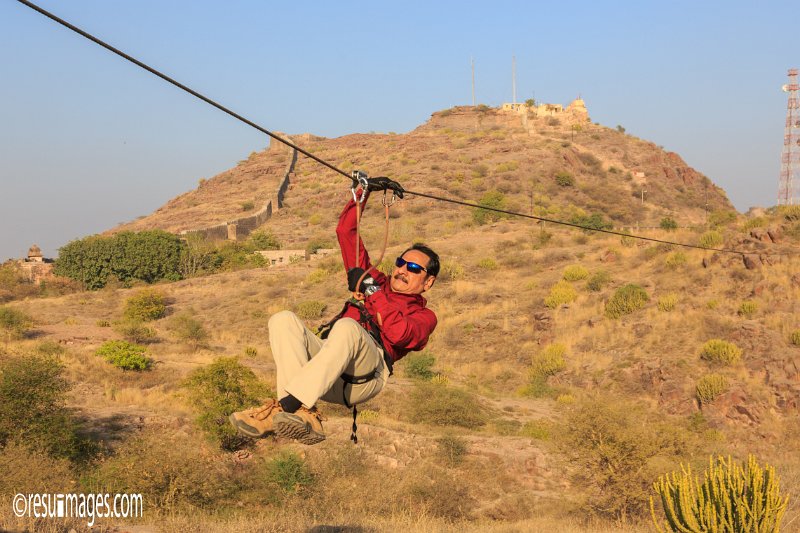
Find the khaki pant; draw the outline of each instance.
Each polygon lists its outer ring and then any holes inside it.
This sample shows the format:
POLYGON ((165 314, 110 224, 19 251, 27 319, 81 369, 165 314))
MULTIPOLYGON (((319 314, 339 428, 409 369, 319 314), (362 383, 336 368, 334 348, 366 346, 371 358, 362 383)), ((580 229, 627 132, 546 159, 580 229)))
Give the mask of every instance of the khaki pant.
POLYGON ((383 359, 383 352, 369 334, 354 319, 344 318, 337 321, 324 341, 307 328, 295 314, 289 311, 283 311, 271 316, 269 323, 269 336, 272 353, 277 367, 277 395, 279 399, 291 394, 309 408, 314 406, 319 399, 332 403, 353 405, 367 401, 379 393, 388 379, 388 370, 383 359), (344 383, 340 375, 362 376, 373 373, 378 369, 379 374, 376 378, 366 383, 354 385, 344 383))

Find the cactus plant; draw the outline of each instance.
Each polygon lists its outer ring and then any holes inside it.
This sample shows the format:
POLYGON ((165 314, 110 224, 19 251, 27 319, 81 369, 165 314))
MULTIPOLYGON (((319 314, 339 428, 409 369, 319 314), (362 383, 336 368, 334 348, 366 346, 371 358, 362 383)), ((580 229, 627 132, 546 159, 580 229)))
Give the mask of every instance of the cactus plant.
POLYGON ((702 483, 692 474, 691 467, 681 465, 681 471, 661 476, 653 486, 656 493, 660 496, 666 520, 656 517, 654 498, 650 498, 651 514, 657 530, 661 533, 667 532, 696 533, 750 532, 757 533, 777 533, 790 498, 780 496, 779 480, 773 467, 766 465, 763 470, 751 454, 746 466, 735 463, 730 456, 726 459, 720 455, 716 461, 711 457, 702 483))

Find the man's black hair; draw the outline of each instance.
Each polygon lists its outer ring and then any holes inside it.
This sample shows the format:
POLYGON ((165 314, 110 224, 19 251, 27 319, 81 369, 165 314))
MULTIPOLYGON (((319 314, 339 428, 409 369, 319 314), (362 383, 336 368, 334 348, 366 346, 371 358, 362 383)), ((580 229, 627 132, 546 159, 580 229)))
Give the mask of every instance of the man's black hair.
POLYGON ((440 260, 438 254, 425 244, 421 243, 415 243, 403 252, 401 256, 411 250, 416 250, 425 254, 429 259, 429 263, 427 267, 427 274, 431 276, 438 276, 440 268, 440 260))

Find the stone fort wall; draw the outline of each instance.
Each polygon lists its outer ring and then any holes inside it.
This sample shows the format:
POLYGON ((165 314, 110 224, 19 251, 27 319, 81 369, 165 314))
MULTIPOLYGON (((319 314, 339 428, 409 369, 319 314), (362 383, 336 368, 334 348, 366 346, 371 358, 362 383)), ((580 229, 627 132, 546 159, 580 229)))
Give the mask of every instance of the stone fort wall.
MULTIPOLYGON (((196 234, 211 240, 236 240, 241 237, 245 237, 269 220, 273 212, 273 206, 281 208, 290 183, 290 176, 294 171, 297 160, 298 154, 296 149, 289 147, 288 152, 289 160, 275 196, 267 201, 263 207, 254 214, 218 224, 213 226, 181 231, 180 235, 196 234)), ((278 150, 282 146, 276 143, 278 150)), ((271 143, 271 150, 275 149, 271 143)))

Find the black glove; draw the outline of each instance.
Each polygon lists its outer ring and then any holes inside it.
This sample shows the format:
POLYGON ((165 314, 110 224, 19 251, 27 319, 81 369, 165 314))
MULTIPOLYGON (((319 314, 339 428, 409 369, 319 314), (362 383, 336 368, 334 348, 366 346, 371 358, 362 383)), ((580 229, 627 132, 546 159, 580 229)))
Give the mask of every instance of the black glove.
POLYGON ((357 267, 349 269, 347 273, 348 283, 348 289, 352 292, 359 292, 369 296, 380 290, 380 287, 374 279, 370 275, 365 276, 360 285, 357 289, 356 285, 364 273, 364 269, 357 267))
POLYGON ((401 199, 403 198, 404 190, 402 186, 397 182, 386 177, 367 178, 369 192, 370 191, 384 191, 389 190, 393 191, 395 195, 401 199))

